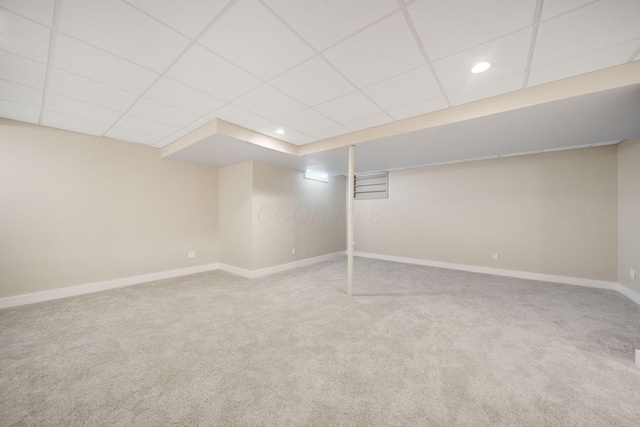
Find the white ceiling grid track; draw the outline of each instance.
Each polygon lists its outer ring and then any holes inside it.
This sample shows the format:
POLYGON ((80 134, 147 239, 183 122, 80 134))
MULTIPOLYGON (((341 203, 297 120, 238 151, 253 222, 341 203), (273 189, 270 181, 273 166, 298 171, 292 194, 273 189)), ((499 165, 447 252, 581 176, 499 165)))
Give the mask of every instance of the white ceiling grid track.
POLYGON ((230 0, 0 0, 0 113, 2 117, 163 148, 217 118, 297 146, 334 138, 551 82, 636 61, 640 56, 640 0, 481 0, 230 0), (488 61, 492 67, 482 74, 472 74, 469 69, 479 61, 488 61))

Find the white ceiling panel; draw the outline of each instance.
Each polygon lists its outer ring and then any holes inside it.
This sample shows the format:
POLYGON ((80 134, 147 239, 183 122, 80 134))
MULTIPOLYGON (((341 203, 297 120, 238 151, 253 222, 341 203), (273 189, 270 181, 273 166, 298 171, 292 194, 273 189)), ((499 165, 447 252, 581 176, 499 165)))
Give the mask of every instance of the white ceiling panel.
POLYGON ((0 8, 0 41, 0 49, 40 62, 46 63, 48 55, 50 32, 49 28, 13 13, 0 8))
POLYGON ((339 123, 345 123, 371 116, 382 111, 376 105, 360 92, 354 92, 352 93, 324 103, 315 107, 316 110, 333 120, 339 123))
POLYGON ((287 95, 268 85, 263 85, 234 101, 235 105, 253 112, 257 114, 275 121, 299 111, 305 108, 305 106, 287 95))
POLYGON ((529 75, 528 86, 533 86, 605 68, 623 63, 640 47, 640 40, 637 40, 577 57, 543 67, 531 70, 529 75))
POLYGON ((348 82, 345 78, 332 67, 322 57, 316 56, 315 57, 272 80, 270 84, 292 97, 310 106, 313 106, 348 93, 354 91, 355 87, 348 82))
POLYGON ((124 112, 137 100, 138 96, 122 90, 108 86, 80 76, 57 69, 52 69, 49 78, 48 88, 51 93, 58 94, 63 94, 68 97, 83 101, 110 109, 124 112))
POLYGON ((428 67, 423 66, 363 89, 363 92, 376 102, 379 106, 385 110, 393 109, 412 104, 439 96, 441 92, 437 83, 428 67))
POLYGON ((4 8, 23 16, 34 20, 48 26, 52 26, 55 0, 2 0, 0 3, 0 7, 4 8))
POLYGON ((200 46, 193 46, 167 74, 169 76, 187 85, 205 92, 225 101, 230 101, 258 86, 262 82, 253 76, 224 59, 200 46))
POLYGON ((82 133, 101 136, 108 129, 110 125, 82 118, 71 116, 57 112, 48 110, 43 112, 42 124, 48 126, 69 130, 82 133))
POLYGON ((302 145, 316 140, 317 139, 302 133, 293 129, 283 126, 278 123, 273 123, 273 122, 263 127, 255 129, 255 131, 296 145, 302 145), (283 134, 278 134, 274 131, 277 129, 280 129, 286 132, 283 134))
POLYGON ((309 1, 271 0, 264 0, 268 5, 316 49, 321 51, 381 18, 398 8, 397 0, 352 0, 348 1, 340 0, 309 1))
POLYGON ((152 145, 159 141, 162 138, 133 130, 119 127, 113 127, 104 135, 114 139, 125 141, 137 143, 147 145, 152 145))
POLYGON ((133 62, 159 72, 164 71, 189 44, 189 39, 162 24, 128 4, 118 0, 65 0, 62 4, 62 9, 59 27, 60 31, 81 39, 92 45, 99 47, 133 62))
POLYGON ((46 66, 31 60, 0 50, 0 78, 16 82, 28 86, 36 88, 43 89, 46 75, 46 66))
POLYGON ((27 122, 36 123, 39 121, 40 109, 35 107, 13 102, 7 101, 0 99, 0 116, 16 120, 27 122))
POLYGON ((413 104, 390 110, 388 112, 395 120, 399 120, 443 109, 448 107, 447 103, 443 96, 438 97, 413 104))
POLYGON ((270 79, 312 56, 316 53, 294 33, 270 12, 258 2, 251 0, 239 0, 209 31, 206 35, 201 38, 200 43, 237 65, 251 72, 264 80, 270 79))
POLYGON ((534 20, 536 0, 489 0, 479 1, 457 0, 421 0, 406 6, 409 14, 430 59, 435 60, 445 57, 506 35, 532 25, 534 20))
POLYGON ((209 113, 222 106, 225 102, 167 77, 162 77, 144 96, 167 105, 172 105, 185 111, 201 116, 209 113))
POLYGON ((459 53, 441 60, 434 63, 435 69, 446 92, 448 93, 483 84, 516 74, 524 72, 527 62, 531 30, 527 29, 497 40, 459 53), (486 61, 491 63, 491 68, 483 73, 473 74, 470 71, 473 66, 480 61, 486 61))
POLYGON ((253 129, 267 125, 270 121, 270 120, 231 104, 228 104, 206 116, 210 119, 218 118, 244 127, 249 129, 253 129))
POLYGON ((178 128, 184 127, 196 120, 199 116, 152 100, 146 98, 142 98, 127 112, 132 115, 144 118, 178 128))
POLYGON ((467 88, 460 91, 454 92, 447 94, 452 105, 458 105, 475 101, 481 99, 486 98, 521 89, 523 84, 524 74, 521 73, 498 80, 467 88))
POLYGON ((190 2, 170 0, 125 0, 130 4, 141 9, 145 12, 175 29, 190 38, 195 38, 209 23, 229 2, 229 0, 188 0, 190 2))
POLYGON ((640 0, 602 0, 542 23, 539 27, 532 64, 532 68, 537 68, 558 62, 640 38, 640 0))
POLYGON ((345 134, 350 132, 350 130, 342 125, 337 125, 339 126, 335 126, 328 128, 319 130, 312 133, 312 137, 313 136, 321 140, 345 134))
POLYGON ((41 90, 5 80, 0 79, 0 99, 39 108, 42 106, 43 91, 41 90))
POLYGON ((289 127, 305 133, 310 134, 318 130, 336 126, 336 123, 323 115, 312 109, 306 109, 280 120, 281 123, 289 127))
POLYGON ((134 93, 139 94, 148 88, 157 78, 158 74, 111 54, 58 33, 56 45, 56 53, 53 65, 58 68, 90 79, 99 82, 134 93))
POLYGON ((407 71, 424 64, 424 59, 410 30, 407 25, 403 14, 399 12, 368 28, 323 53, 325 57, 330 62, 358 87, 365 87, 407 71))
POLYGON ((158 137, 156 141, 169 135, 179 130, 179 128, 160 123, 147 119, 128 114, 119 120, 116 124, 117 127, 126 129, 158 137))
POLYGON ((363 118, 348 122, 344 125, 350 129, 350 130, 355 131, 372 127, 384 124, 394 120, 385 112, 381 112, 368 117, 363 118))
POLYGON ((123 113, 102 107, 52 93, 47 94, 45 109, 49 111, 53 111, 75 117, 90 120, 101 123, 110 124, 115 123, 123 113))
POLYGON ((187 134, 192 131, 185 129, 181 129, 167 137, 160 140, 155 143, 151 145, 156 148, 161 148, 165 146, 187 134))
POLYGON ((547 20, 554 17, 593 2, 596 0, 544 0, 544 1, 541 13, 541 21, 547 20))

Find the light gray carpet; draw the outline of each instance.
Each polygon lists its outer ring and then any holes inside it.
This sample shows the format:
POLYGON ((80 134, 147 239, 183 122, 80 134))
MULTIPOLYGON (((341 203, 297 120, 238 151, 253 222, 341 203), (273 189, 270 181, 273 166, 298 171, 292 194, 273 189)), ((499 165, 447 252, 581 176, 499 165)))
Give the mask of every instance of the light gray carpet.
POLYGON ((356 297, 350 298, 342 292, 346 275, 346 260, 338 259, 252 281, 221 272, 206 273, 0 311, 0 425, 222 425, 465 426, 640 426, 640 370, 634 365, 634 349, 640 346, 640 307, 615 292, 363 259, 356 259, 356 297))

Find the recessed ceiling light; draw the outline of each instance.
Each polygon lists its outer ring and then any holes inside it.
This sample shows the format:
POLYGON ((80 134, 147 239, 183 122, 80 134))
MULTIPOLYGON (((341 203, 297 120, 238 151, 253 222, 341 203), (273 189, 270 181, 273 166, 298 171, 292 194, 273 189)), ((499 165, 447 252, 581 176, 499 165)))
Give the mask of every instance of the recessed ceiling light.
POLYGON ((487 70, 491 67, 491 64, 487 62, 479 62, 473 67, 471 71, 476 74, 479 73, 481 73, 487 70))
POLYGON ((285 134, 285 131, 281 129, 277 129, 276 131, 275 129, 275 133, 279 135, 281 135, 285 134))

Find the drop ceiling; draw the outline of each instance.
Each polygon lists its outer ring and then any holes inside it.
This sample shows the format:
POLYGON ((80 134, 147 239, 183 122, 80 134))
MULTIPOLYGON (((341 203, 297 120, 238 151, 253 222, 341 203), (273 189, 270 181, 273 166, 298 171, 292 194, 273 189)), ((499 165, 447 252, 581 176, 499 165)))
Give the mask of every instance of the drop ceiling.
MULTIPOLYGON (((640 0, 483 0, 307 0, 0 0, 0 116, 165 149, 219 119, 296 146, 308 147, 364 131, 460 107, 467 104, 640 60, 640 0), (493 64, 486 73, 470 74, 470 68, 481 60, 493 64)), ((560 108, 578 108, 584 104, 575 100, 564 105, 530 106, 510 117, 506 132, 494 131, 506 118, 477 118, 459 128, 441 127, 426 134, 407 133, 360 141, 360 163, 368 168, 402 167, 416 161, 414 139, 434 144, 431 150, 419 147, 428 164, 524 151, 535 143, 523 142, 497 149, 499 136, 508 133, 510 140, 533 139, 541 129, 531 129, 531 117, 553 118, 560 108), (480 133, 476 145, 464 143, 435 147, 454 136, 469 136, 468 130, 480 133), (387 149, 397 161, 376 160, 387 149)), ((282 158, 282 152, 224 134, 199 148, 210 164, 226 164, 241 159, 282 158)), ((635 111, 638 91, 627 88, 625 93, 589 93, 589 102, 596 106, 584 114, 596 113, 600 95, 606 105, 620 101, 635 111)), ((587 133, 586 145, 598 144, 640 134, 625 121, 621 131, 587 133)), ((340 157, 341 146, 326 146, 338 152, 321 154, 323 150, 310 150, 300 167, 340 157)), ((558 122, 553 126, 558 136, 568 129, 558 122)), ((569 138, 553 147, 577 145, 569 138)), ((550 137, 541 132, 537 140, 550 137)), ((533 151, 546 149, 539 143, 533 151)), ((181 157, 176 151, 168 158, 181 157)))

